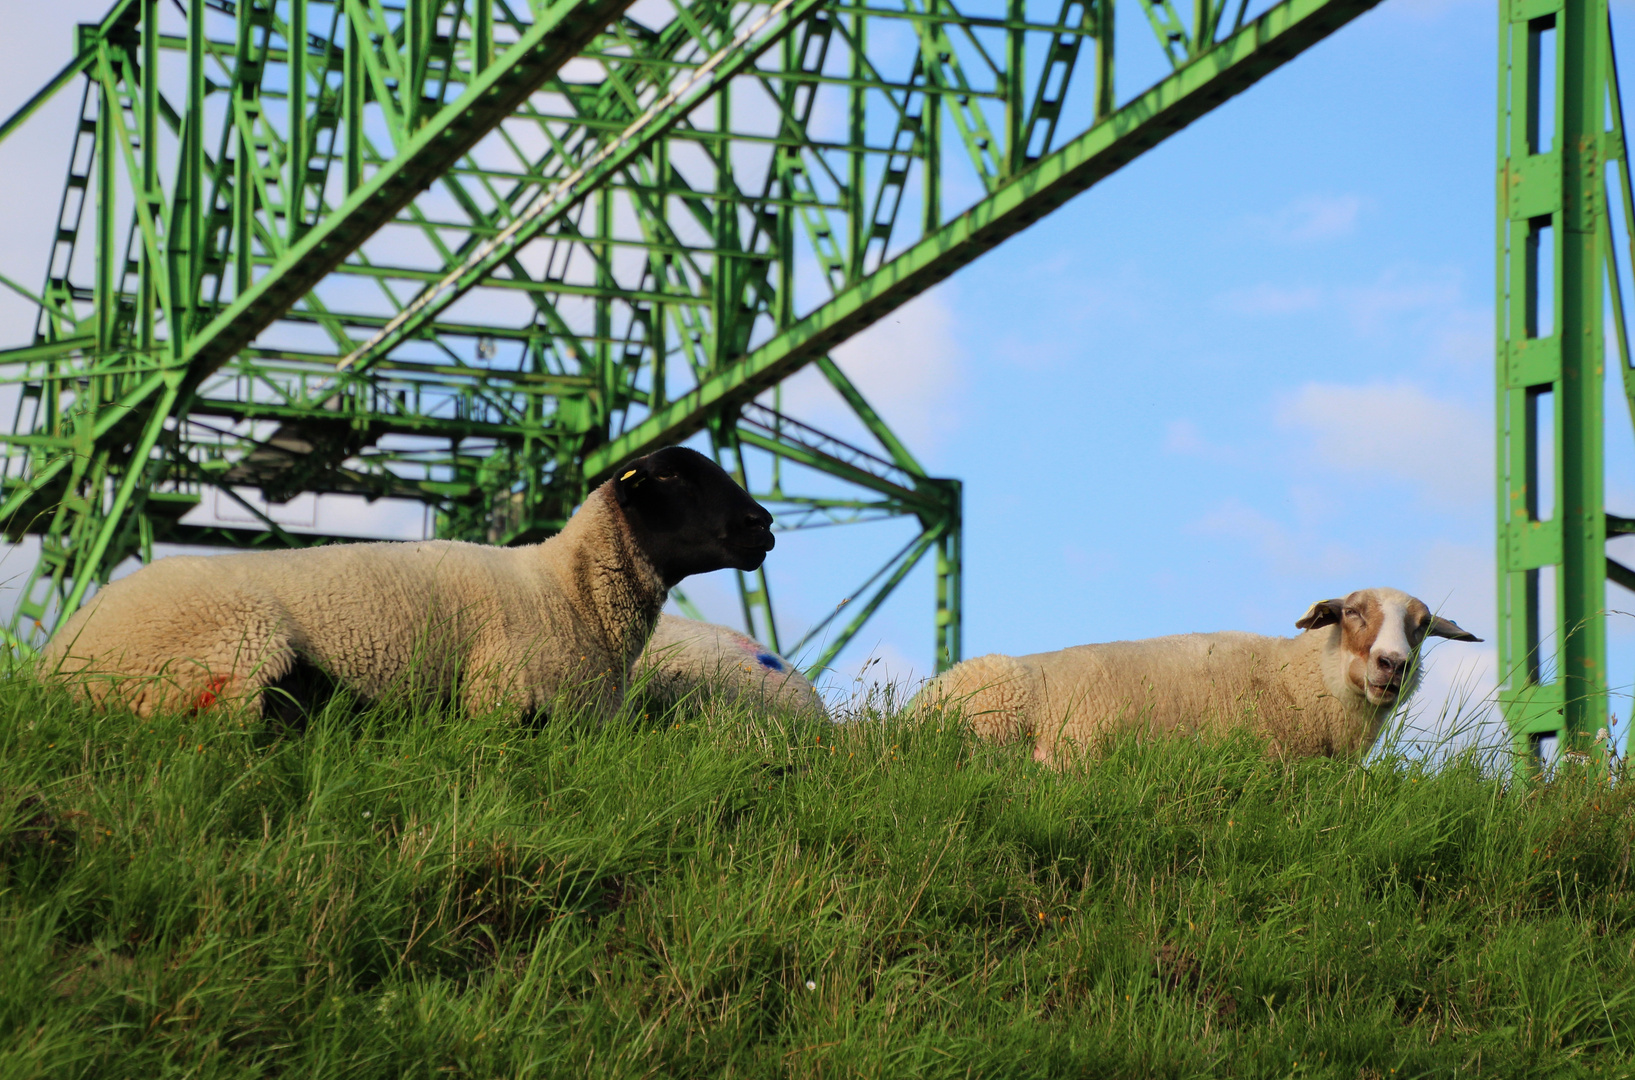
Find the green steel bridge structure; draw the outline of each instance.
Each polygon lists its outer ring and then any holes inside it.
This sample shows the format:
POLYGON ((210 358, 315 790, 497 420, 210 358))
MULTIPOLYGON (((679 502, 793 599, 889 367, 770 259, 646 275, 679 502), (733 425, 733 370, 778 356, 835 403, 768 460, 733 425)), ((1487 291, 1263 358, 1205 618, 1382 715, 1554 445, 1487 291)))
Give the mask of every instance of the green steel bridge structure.
POLYGON ((1541 740, 1552 739, 1568 754, 1603 758, 1608 747, 1607 582, 1635 591, 1635 571, 1607 554, 1607 538, 1635 532, 1635 520, 1606 512, 1604 494, 1607 362, 1614 363, 1635 422, 1635 370, 1632 366, 1620 258, 1635 258, 1630 222, 1634 205, 1610 22, 1605 1, 1501 0, 1498 116, 1496 327, 1497 540, 1500 700, 1522 761, 1538 761, 1541 740), (1604 329, 1613 326, 1616 346, 1609 358, 1604 329))
MULTIPOLYGON (((118 0, 99 23, 80 26, 73 61, 0 125, 1 142, 61 95, 78 96, 78 114, 44 281, 0 280, 36 309, 31 335, 0 352, 0 386, 16 400, 0 480, 0 518, 10 539, 40 543, 5 638, 26 652, 122 562, 166 543, 259 548, 345 539, 282 526, 266 507, 305 493, 411 500, 428 508, 438 535, 509 545, 550 536, 589 489, 631 456, 696 436, 793 530, 901 518, 909 541, 799 641, 778 631, 765 572, 738 577, 746 628, 816 669, 826 666, 917 564, 935 561, 934 652, 939 669, 960 658, 961 486, 928 473, 829 354, 833 348, 1365 12, 1375 0, 1125 0, 1154 83, 1129 93, 1115 77, 1115 0, 118 0), (842 438, 785 408, 784 382, 812 367, 855 420, 842 438), (236 525, 192 514, 211 493, 243 511, 236 525)), ((1631 206, 1606 0, 1502 0, 1498 224, 1499 545, 1504 703, 1522 746, 1549 734, 1586 753, 1606 720, 1605 580, 1635 587, 1635 573, 1607 559, 1604 541, 1635 523, 1605 513, 1602 499, 1603 291, 1610 295, 1626 388, 1635 396, 1619 293, 1613 205, 1631 206)))

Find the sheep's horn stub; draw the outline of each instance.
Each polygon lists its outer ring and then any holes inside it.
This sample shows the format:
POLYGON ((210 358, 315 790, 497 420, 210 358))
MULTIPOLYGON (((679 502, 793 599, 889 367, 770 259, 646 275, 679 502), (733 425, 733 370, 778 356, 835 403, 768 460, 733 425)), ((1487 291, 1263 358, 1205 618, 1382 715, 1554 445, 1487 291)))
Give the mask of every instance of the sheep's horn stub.
POLYGON ((1435 636, 1457 641, 1472 642, 1479 642, 1483 640, 1466 631, 1450 620, 1437 616, 1432 618, 1430 626, 1427 632, 1427 636, 1435 636))
POLYGON ((749 572, 758 569, 776 542, 770 530, 773 519, 725 470, 706 456, 688 448, 669 447, 630 462, 614 474, 613 493, 636 540, 670 588, 687 576, 728 568, 749 572))
POLYGON ((1315 629, 1335 623, 1340 619, 1344 603, 1343 599, 1336 598, 1317 602, 1310 606, 1307 611, 1295 624, 1296 628, 1303 630, 1315 629))

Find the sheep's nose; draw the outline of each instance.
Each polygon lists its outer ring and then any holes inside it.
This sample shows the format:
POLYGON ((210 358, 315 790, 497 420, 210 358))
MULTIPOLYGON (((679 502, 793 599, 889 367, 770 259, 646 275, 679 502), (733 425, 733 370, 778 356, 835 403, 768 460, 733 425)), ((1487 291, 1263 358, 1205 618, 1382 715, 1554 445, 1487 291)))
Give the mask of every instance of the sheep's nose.
POLYGON ((773 519, 769 512, 759 508, 746 514, 744 521, 745 525, 751 528, 769 528, 772 523, 773 519))
POLYGON ((1393 678, 1400 673, 1406 663, 1406 658, 1399 654, 1391 653, 1381 653, 1374 656, 1374 663, 1381 673, 1393 678))

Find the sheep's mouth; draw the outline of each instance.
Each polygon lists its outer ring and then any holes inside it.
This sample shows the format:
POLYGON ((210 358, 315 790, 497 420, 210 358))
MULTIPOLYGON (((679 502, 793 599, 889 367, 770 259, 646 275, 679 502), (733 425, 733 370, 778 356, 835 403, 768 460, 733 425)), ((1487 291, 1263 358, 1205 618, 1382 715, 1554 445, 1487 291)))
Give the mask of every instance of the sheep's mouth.
POLYGON ((734 546, 744 553, 762 558, 776 546, 776 539, 769 529, 759 535, 740 539, 734 546))
POLYGON ((1403 681, 1400 677, 1385 683, 1375 683, 1371 680, 1366 684, 1367 696, 1379 703, 1385 703, 1395 700, 1400 694, 1402 689, 1403 681))
POLYGON ((762 539, 732 545, 738 562, 737 568, 746 572, 758 569, 764 562, 769 552, 775 545, 775 538, 769 533, 762 539))

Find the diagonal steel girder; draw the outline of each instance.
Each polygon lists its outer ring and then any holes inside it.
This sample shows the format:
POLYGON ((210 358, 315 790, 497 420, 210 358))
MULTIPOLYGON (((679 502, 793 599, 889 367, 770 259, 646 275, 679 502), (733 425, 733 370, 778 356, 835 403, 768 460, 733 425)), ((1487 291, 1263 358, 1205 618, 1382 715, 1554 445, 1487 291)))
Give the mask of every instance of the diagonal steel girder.
POLYGON ((412 139, 355 190, 340 206, 321 220, 272 267, 188 341, 184 354, 188 370, 186 382, 190 387, 234 355, 342 263, 346 257, 463 157, 482 137, 508 117, 629 6, 634 0, 560 0, 540 13, 528 31, 475 77, 458 99, 439 110, 412 139))
POLYGON ((1002 185, 958 217, 932 232, 868 277, 840 290, 834 297, 731 365, 619 436, 586 454, 583 477, 592 485, 604 479, 624 460, 681 440, 701 430, 720 411, 753 399, 822 354, 1058 207, 1371 8, 1379 0, 1284 0, 1024 172, 1002 185))
MULTIPOLYGON (((216 190, 233 196, 234 227, 219 234, 219 245, 200 254, 185 244, 182 257, 214 277, 216 295, 185 304, 178 320, 167 309, 158 340, 175 347, 175 354, 107 348, 105 342, 126 340, 102 329, 112 316, 155 338, 152 314, 144 315, 143 288, 117 278, 140 273, 105 256, 112 227, 98 231, 96 290, 82 284, 69 299, 83 307, 95 299, 98 333, 86 341, 88 321, 76 318, 57 330, 81 341, 77 348, 49 341, 26 347, 13 356, 34 366, 27 380, 72 407, 78 395, 62 396, 70 373, 87 372, 101 393, 91 414, 14 437, 28 482, 5 493, 20 505, 31 500, 45 477, 78 461, 76 447, 101 451, 68 477, 66 488, 83 506, 52 519, 50 559, 42 555, 51 590, 38 594, 40 610, 78 598, 79 579, 101 580, 107 562, 157 539, 204 538, 209 530, 175 524, 181 507, 211 488, 236 499, 231 486, 255 478, 269 499, 267 480, 317 491, 408 495, 431 504, 448 516, 437 523, 440 534, 492 542, 523 542, 553 527, 584 481, 579 463, 598 439, 666 414, 666 369, 697 387, 761 354, 762 333, 779 334, 801 324, 812 303, 801 303, 794 268, 811 248, 828 267, 824 296, 810 298, 833 315, 832 295, 851 286, 893 294, 878 316, 924 287, 898 289, 903 262, 886 263, 895 224, 903 247, 926 235, 954 244, 995 243, 1009 232, 945 232, 941 192, 944 179, 966 163, 953 148, 962 140, 984 197, 1009 189, 1037 196, 1062 159, 1049 156, 1078 47, 1095 43, 1094 119, 1111 123, 1113 96, 1112 2, 1100 0, 1089 8, 1075 0, 1038 0, 1049 12, 1045 21, 1030 18, 1021 0, 1005 4, 1005 18, 956 10, 958 0, 890 0, 885 4, 826 3, 789 9, 801 0, 752 0, 722 4, 676 0, 676 20, 659 32, 625 19, 579 54, 606 71, 598 82, 544 80, 537 94, 491 130, 493 143, 478 145, 433 179, 443 182, 423 203, 413 197, 373 239, 365 237, 319 282, 276 314, 270 327, 321 325, 335 354, 280 349, 278 339, 250 325, 248 346, 207 365, 192 395, 176 395, 177 382, 192 373, 177 360, 199 361, 188 335, 223 330, 223 318, 202 327, 200 323, 230 309, 218 305, 228 285, 254 284, 250 273, 284 274, 310 239, 309 221, 318 227, 358 208, 350 202, 331 203, 318 172, 346 164, 346 193, 370 179, 368 168, 393 168, 387 154, 414 150, 418 124, 391 120, 392 150, 376 150, 366 128, 351 126, 371 100, 390 113, 392 72, 419 72, 413 57, 440 56, 440 88, 468 90, 493 53, 492 31, 473 21, 469 38, 457 18, 448 36, 407 36, 407 27, 426 27, 420 15, 452 7, 473 17, 505 18, 525 33, 509 14, 520 6, 487 0, 417 0, 400 8, 362 0, 346 0, 348 28, 354 11, 369 11, 358 38, 319 40, 299 66, 293 54, 275 61, 271 42, 277 35, 300 37, 300 26, 283 0, 257 0, 236 10, 263 16, 255 62, 306 68, 309 77, 272 78, 266 96, 276 101, 280 85, 301 86, 309 104, 337 90, 343 98, 315 108, 295 127, 279 126, 284 113, 248 109, 259 96, 260 69, 243 59, 217 62, 251 89, 229 114, 233 123, 213 160, 195 145, 185 155, 214 176, 216 190), (597 170, 557 194, 569 212, 540 222, 551 249, 538 280, 521 265, 521 231, 510 236, 512 260, 475 268, 475 293, 522 290, 540 314, 521 326, 486 318, 476 305, 464 321, 427 320, 400 357, 388 341, 341 373, 334 363, 368 337, 404 313, 404 297, 421 296, 532 206, 531 196, 549 192, 580 168, 597 170), (166 428, 141 479, 131 482, 127 446, 160 393, 169 394, 179 420, 174 440, 166 428), (394 225, 419 231, 436 255, 431 267, 408 266, 393 258, 394 225), (782 39, 782 54, 748 41, 748 56, 727 55, 719 47, 770 12, 787 15, 785 24, 759 23, 767 44, 782 39), (668 110, 662 99, 704 64, 718 61, 739 75, 736 85, 722 77, 688 83, 682 94, 694 111, 668 110), (815 134, 808 128, 819 92, 845 108, 846 133, 815 134), (903 57, 892 50, 893 34, 868 36, 880 19, 901 19, 918 28, 919 48, 903 57), (376 278, 387 301, 358 303, 356 295, 324 288, 338 274, 376 278), (98 493, 117 483, 123 493, 146 488, 157 475, 163 505, 153 512, 139 494, 110 509, 98 493), (313 448, 282 472, 257 467, 305 440, 313 448), (251 420, 287 422, 289 430, 266 437, 262 428, 228 427, 251 420), (778 130, 768 134, 753 108, 764 100, 771 103, 778 130), (378 443, 381 434, 432 438, 437 446, 378 443), (484 368, 497 339, 506 343, 506 367, 484 368), (1043 36, 1051 39, 1043 67, 1032 63, 1033 45, 1043 36), (402 10, 404 38, 397 47, 387 13, 402 10), (584 317, 581 326, 557 316, 556 303, 578 297, 564 306, 584 317), (299 195, 305 184, 322 209, 313 214, 299 195), (279 221, 280 208, 293 205, 305 220, 279 221), (112 439, 102 435, 121 413, 127 416, 112 439), (483 148, 501 143, 510 151, 488 159, 483 148), (542 133, 549 145, 542 150, 523 136, 542 133), (659 111, 633 132, 631 125, 656 105, 659 111), (647 253, 618 260, 621 245, 647 253), (335 147, 339 131, 348 139, 344 157, 335 147), (453 214, 442 202, 444 185, 455 202, 453 214), (339 84, 311 72, 342 72, 339 84), (628 210, 636 229, 614 222, 628 210), (590 262, 569 274, 569 257, 590 262), (831 40, 849 64, 826 52, 831 40), (249 143, 232 144, 233 131, 244 133, 249 143), (376 73, 376 49, 387 72, 376 73), (558 380, 549 390, 534 379, 558 380), (199 322, 184 318, 203 307, 199 322)), ((883 481, 845 454, 824 454, 789 416, 757 429, 755 408, 739 416, 739 396, 714 396, 695 408, 703 427, 730 435, 733 447, 753 452, 770 481, 766 491, 807 514, 795 527, 918 517, 920 532, 844 606, 851 624, 831 641, 820 664, 832 656, 915 564, 935 552, 938 667, 959 659, 959 483, 930 477, 817 348, 806 346, 788 370, 814 361, 904 475, 883 481), (786 466, 794 483, 782 486, 786 466), (835 495, 835 481, 851 490, 835 495)), ((1221 92, 1238 74, 1217 80, 1221 60, 1245 40, 1231 22, 1225 50, 1214 38, 1230 0, 1194 0, 1194 29, 1176 41, 1174 29, 1182 26, 1169 0, 1162 0, 1164 19, 1149 11, 1171 67, 1209 83, 1200 113, 1253 80, 1221 92)), ((1149 95, 1116 115, 1120 147, 1101 150, 1105 174, 1152 143, 1188 120, 1139 113, 1149 95)), ((145 62, 138 68, 110 42, 99 82, 116 107, 134 91, 145 97, 152 88, 140 73, 158 68, 145 62)), ((123 131, 146 129, 125 103, 125 116, 115 116, 111 145, 121 149, 131 185, 142 183, 123 131)), ((208 226, 211 214, 227 215, 225 196, 209 194, 191 179, 189 210, 208 226)), ((1291 55, 1320 37, 1308 19, 1305 37, 1265 35, 1252 43, 1291 55)), ((190 30, 189 40, 165 38, 160 48, 189 48, 194 72, 201 52, 231 46, 190 30)), ((263 515, 263 529, 238 543, 302 544, 263 515)), ((409 111, 440 108, 442 97, 427 90, 409 111)), ((1008 204, 984 202, 977 214, 1009 214, 1008 204)), ((1335 28, 1368 5, 1358 5, 1328 26, 1335 28)), ((977 247, 948 265, 962 265, 981 252, 977 247)), ((157 0, 139 0, 144 12, 164 6, 157 0)), ((232 4, 207 0, 211 9, 227 13, 232 4)), ((1146 112, 1155 115, 1174 104, 1166 99, 1146 112)), ((165 115, 171 134, 179 133, 174 114, 165 115)), ((1059 202, 1092 183, 1095 177, 1060 196, 1059 202)), ((241 18, 237 41, 250 40, 241 18)), ((178 4, 191 14, 200 0, 178 4)), ((1056 205, 1039 199, 1040 214, 1056 205)), ((770 610, 763 583, 759 600, 770 610)))
POLYGON ((25 122, 43 105, 77 76, 91 69, 96 62, 99 49, 98 42, 116 30, 131 25, 137 13, 136 0, 119 0, 95 27, 91 44, 81 48, 74 58, 66 65, 41 89, 0 124, 0 142, 25 122))
POLYGON ((764 15, 702 64, 687 82, 660 98, 589 160, 553 184, 496 237, 477 248, 441 280, 421 293, 379 333, 339 362, 342 368, 364 368, 402 342, 414 338, 443 311, 515 257, 520 249, 557 221, 587 194, 625 169, 656 139, 721 86, 753 65, 762 54, 828 0, 779 0, 764 15))

